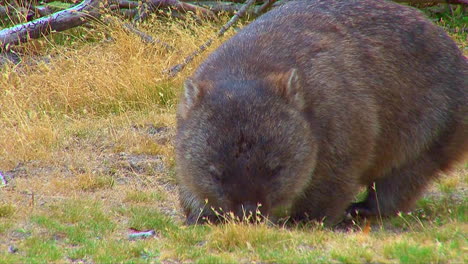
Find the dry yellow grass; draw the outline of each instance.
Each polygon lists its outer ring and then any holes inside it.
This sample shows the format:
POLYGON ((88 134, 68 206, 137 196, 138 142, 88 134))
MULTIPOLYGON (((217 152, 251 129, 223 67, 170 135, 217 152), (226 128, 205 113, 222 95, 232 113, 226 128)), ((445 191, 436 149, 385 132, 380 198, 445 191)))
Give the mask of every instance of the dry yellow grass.
MULTIPOLYGON (((169 67, 181 62, 183 58, 216 32, 217 26, 208 23, 203 26, 197 26, 193 23, 164 23, 156 20, 151 22, 150 34, 176 48, 172 51, 167 51, 161 45, 145 45, 137 36, 122 30, 118 25, 114 27, 102 26, 98 31, 107 32, 106 36, 95 33, 95 38, 102 38, 100 43, 83 44, 79 49, 50 44, 54 48, 46 47, 53 52, 51 62, 32 66, 8 67, 2 69, 0 101, 1 114, 0 119, 0 143, 3 147, 0 151, 0 169, 10 169, 20 161, 49 159, 52 150, 60 148, 70 137, 67 127, 80 125, 85 120, 92 122, 127 122, 121 119, 133 111, 154 112, 167 112, 172 113, 178 93, 184 79, 207 53, 199 57, 176 78, 168 79, 162 72, 169 67), (108 117, 114 114, 123 114, 115 119, 108 117), (106 37, 112 36, 112 41, 105 41, 106 37)), ((126 135, 114 135, 121 146, 115 148, 126 149, 125 142, 132 142, 135 151, 153 153, 166 152, 157 145, 152 145, 147 138, 136 136, 129 131, 126 135), (146 149, 140 145, 149 145, 146 149)), ((93 133, 92 129, 82 128, 81 133, 93 133)), ((175 124, 169 121, 167 115, 162 117, 162 122, 175 124)), ((213 49, 223 40, 219 39, 213 45, 213 49)), ((145 119, 151 118, 146 114, 145 119)))

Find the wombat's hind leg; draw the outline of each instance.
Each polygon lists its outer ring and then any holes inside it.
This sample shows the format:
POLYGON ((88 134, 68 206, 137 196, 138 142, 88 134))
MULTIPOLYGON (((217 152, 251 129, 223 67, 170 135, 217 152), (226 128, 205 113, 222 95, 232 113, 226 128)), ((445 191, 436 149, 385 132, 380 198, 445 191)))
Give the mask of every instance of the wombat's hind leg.
POLYGON ((407 163, 401 167, 391 170, 386 176, 379 179, 368 187, 368 196, 363 202, 355 203, 348 208, 347 213, 353 216, 359 215, 364 217, 393 215, 401 211, 406 211, 410 210, 427 185, 442 172, 449 172, 459 163, 465 159, 468 153, 468 145, 467 134, 468 126, 466 122, 461 122, 448 131, 451 133, 445 134, 431 149, 424 153, 414 160, 407 163))
POLYGON ((359 216, 363 217, 384 216, 394 215, 402 211, 404 212, 410 210, 425 188, 439 173, 439 163, 430 158, 426 153, 422 156, 415 160, 406 164, 399 168, 391 170, 386 176, 378 180, 374 183, 368 186, 368 196, 364 201, 352 204, 346 211, 354 217, 359 216))

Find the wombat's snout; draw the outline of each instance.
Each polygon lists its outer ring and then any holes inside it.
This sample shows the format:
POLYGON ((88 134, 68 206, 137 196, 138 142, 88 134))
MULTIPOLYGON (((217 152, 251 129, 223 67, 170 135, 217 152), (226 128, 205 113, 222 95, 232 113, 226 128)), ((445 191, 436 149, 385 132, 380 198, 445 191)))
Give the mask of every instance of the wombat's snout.
POLYGON ((256 220, 257 218, 258 217, 263 216, 263 217, 267 216, 268 212, 268 208, 267 208, 261 203, 245 202, 240 204, 236 207, 236 208, 234 212, 235 215, 241 219, 247 219, 256 220))

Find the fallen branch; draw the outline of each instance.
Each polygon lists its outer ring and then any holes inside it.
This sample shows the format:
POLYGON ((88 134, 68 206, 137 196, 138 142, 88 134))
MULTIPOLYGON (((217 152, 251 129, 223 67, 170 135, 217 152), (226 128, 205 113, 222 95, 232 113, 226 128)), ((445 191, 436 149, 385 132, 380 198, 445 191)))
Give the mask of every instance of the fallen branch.
MULTIPOLYGON (((172 67, 168 70, 166 70, 170 77, 174 77, 189 63, 198 55, 208 48, 213 42, 213 38, 211 38, 207 41, 191 54, 185 58, 183 62, 172 67)), ((240 10, 219 30, 216 36, 218 37, 223 36, 225 32, 243 16, 244 16, 248 9, 254 4, 256 0, 248 0, 240 10)))
POLYGON ((91 19, 100 17, 97 8, 100 1, 98 0, 85 0, 77 5, 68 9, 58 12, 48 16, 44 17, 6 29, 0 30, 0 49, 4 49, 11 45, 15 45, 26 42, 30 39, 40 38, 41 37, 48 34, 53 31, 63 31, 83 24, 91 19))

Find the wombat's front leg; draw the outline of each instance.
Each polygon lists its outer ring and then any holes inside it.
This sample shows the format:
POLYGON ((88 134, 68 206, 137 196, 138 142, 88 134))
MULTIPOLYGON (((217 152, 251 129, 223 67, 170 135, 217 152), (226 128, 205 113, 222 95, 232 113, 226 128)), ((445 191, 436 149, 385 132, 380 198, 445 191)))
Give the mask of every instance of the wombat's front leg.
POLYGON ((337 224, 344 217, 346 209, 351 202, 358 189, 358 184, 354 183, 350 180, 343 181, 341 177, 325 177, 315 174, 309 186, 301 197, 297 201, 294 205, 292 211, 292 218, 296 221, 313 220, 323 222, 329 226, 337 224))
POLYGON ((186 219, 185 223, 188 225, 203 224, 207 222, 211 222, 213 223, 219 221, 218 217, 213 213, 210 207, 207 203, 201 201, 190 192, 190 191, 183 187, 179 188, 179 199, 185 215, 186 219))

